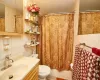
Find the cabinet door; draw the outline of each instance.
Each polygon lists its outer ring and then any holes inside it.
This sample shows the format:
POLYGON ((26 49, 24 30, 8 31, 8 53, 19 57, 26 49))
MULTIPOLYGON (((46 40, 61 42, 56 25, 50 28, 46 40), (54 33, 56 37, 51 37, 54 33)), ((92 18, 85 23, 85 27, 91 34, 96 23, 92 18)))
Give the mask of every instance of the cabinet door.
POLYGON ((5 19, 4 18, 0 18, 0 31, 3 31, 4 33, 5 29, 5 19))
POLYGON ((38 80, 38 76, 39 68, 39 64, 37 64, 27 75, 24 79, 25 80, 38 80))
POLYGON ((16 24, 15 28, 16 26, 16 32, 19 33, 23 33, 23 23, 22 25, 23 21, 23 17, 22 16, 18 16, 17 18, 16 16, 16 21, 15 26, 16 24))

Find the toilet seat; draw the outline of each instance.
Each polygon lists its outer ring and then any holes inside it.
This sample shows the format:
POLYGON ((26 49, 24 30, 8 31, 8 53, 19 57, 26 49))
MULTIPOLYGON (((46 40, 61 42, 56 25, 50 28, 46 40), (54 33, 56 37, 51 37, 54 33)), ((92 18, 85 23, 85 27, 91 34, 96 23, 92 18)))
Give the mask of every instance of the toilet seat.
POLYGON ((49 75, 50 73, 50 68, 48 66, 44 65, 39 65, 39 75, 49 75))

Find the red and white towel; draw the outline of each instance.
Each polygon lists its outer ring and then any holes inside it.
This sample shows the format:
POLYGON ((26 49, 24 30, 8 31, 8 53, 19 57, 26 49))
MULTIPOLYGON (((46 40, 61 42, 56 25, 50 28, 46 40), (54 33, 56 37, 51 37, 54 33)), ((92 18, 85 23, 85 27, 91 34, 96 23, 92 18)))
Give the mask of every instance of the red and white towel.
POLYGON ((99 56, 100 56, 100 49, 96 48, 93 47, 92 50, 93 53, 99 56))
POLYGON ((99 56, 95 56, 94 54, 90 52, 85 50, 86 49, 81 48, 78 46, 77 45, 75 52, 74 62, 73 69, 73 75, 72 79, 75 80, 100 80, 100 57, 99 56))

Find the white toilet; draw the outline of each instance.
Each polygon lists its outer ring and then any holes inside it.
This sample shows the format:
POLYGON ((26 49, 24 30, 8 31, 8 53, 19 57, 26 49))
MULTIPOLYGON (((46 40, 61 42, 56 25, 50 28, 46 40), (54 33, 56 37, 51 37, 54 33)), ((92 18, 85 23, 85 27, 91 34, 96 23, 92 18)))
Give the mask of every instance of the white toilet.
MULTIPOLYGON (((46 80, 47 76, 49 75, 51 71, 50 67, 49 67, 45 65, 39 65, 39 80, 46 80)), ((38 54, 35 54, 30 57, 33 57, 38 58, 38 54)))
POLYGON ((39 80, 46 80, 46 78, 50 73, 51 71, 49 67, 45 65, 39 65, 39 80))

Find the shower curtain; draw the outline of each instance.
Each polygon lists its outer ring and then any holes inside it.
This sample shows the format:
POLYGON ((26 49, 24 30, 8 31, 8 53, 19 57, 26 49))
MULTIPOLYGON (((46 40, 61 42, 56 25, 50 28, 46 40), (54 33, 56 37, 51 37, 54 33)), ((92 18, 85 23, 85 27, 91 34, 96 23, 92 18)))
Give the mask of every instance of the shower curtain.
POLYGON ((73 48, 73 40, 74 36, 73 38, 74 34, 73 29, 74 29, 73 27, 73 23, 74 19, 72 18, 74 18, 73 14, 54 14, 50 15, 45 15, 42 20, 42 45, 41 43, 42 50, 41 57, 42 55, 41 61, 42 59, 42 64, 50 66, 52 69, 56 69, 61 71, 62 70, 68 70, 71 62, 72 62, 73 48))
POLYGON ((92 12, 84 12, 80 13, 79 22, 79 34, 83 35, 86 34, 93 34, 100 33, 100 12, 94 12, 96 11, 92 12))

